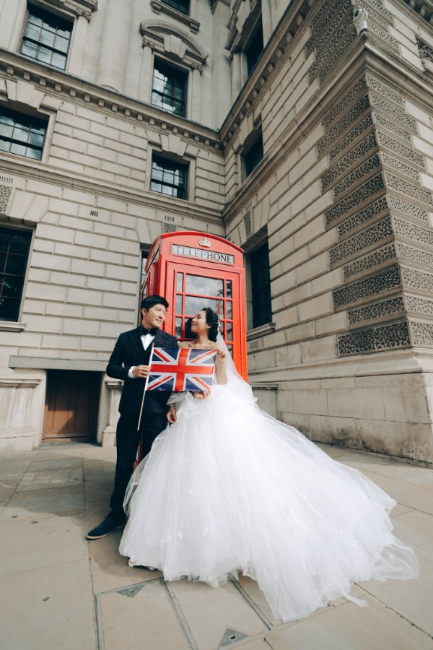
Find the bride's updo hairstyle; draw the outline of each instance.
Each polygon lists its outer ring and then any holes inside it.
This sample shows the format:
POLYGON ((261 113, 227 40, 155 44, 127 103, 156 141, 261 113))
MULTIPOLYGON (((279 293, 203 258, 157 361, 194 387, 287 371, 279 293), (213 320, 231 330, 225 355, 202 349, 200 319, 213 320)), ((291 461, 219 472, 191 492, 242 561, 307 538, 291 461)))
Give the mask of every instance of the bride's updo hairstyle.
POLYGON ((206 315, 206 321, 210 328, 208 332, 208 336, 211 341, 216 342, 219 329, 219 317, 210 307, 205 307, 200 311, 204 311, 206 315))

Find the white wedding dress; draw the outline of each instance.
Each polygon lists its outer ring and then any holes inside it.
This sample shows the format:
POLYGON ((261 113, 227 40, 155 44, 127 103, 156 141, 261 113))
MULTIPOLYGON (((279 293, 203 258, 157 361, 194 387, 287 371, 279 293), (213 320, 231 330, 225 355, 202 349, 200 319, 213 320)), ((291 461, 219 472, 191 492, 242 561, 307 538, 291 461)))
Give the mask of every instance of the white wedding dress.
POLYGON ((130 558, 130 564, 154 567, 161 570, 168 582, 184 577, 205 582, 214 587, 226 583, 229 572, 236 576, 238 571, 256 580, 267 599, 275 617, 288 621, 304 617, 334 599, 344 596, 360 604, 364 603, 350 597, 351 583, 360 581, 394 579, 405 580, 418 576, 418 560, 413 551, 395 538, 388 514, 397 503, 360 472, 335 462, 293 427, 285 425, 258 409, 249 385, 239 377, 230 358, 228 384, 214 386, 210 397, 201 401, 188 394, 178 411, 178 420, 157 437, 151 451, 135 470, 127 490, 125 506, 130 516, 120 544, 120 553, 130 558))

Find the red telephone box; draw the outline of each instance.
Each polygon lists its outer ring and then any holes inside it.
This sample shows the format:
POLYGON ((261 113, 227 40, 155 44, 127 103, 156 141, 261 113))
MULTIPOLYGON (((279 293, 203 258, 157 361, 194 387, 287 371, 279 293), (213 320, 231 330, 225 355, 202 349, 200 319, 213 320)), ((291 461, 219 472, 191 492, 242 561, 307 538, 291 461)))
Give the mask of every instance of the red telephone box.
POLYGON ((247 376, 245 292, 245 282, 242 249, 220 237, 191 231, 165 233, 155 240, 148 256, 142 288, 142 296, 155 294, 165 296, 170 306, 164 326, 164 330, 175 335, 181 340, 185 339, 185 327, 186 321, 204 307, 211 307, 221 318, 221 332, 232 355, 238 371, 246 380, 247 376))

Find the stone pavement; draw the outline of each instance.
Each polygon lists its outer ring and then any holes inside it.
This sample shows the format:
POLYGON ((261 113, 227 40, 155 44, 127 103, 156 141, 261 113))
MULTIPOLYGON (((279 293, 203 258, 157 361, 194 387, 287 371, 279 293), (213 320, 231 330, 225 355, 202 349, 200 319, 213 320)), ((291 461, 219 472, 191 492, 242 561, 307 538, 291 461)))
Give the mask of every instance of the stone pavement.
POLYGON ((331 456, 348 465, 360 469, 398 501, 393 517, 396 535, 416 549, 421 565, 420 579, 407 582, 365 583, 353 586, 353 594, 367 600, 368 607, 359 607, 341 598, 306 619, 288 625, 274 620, 263 596, 253 581, 243 578, 218 589, 186 581, 165 584, 160 574, 141 568, 129 568, 125 559, 118 555, 119 531, 99 541, 87 542, 84 534, 106 515, 113 478, 115 450, 82 444, 50 444, 32 452, 3 455, 0 459, 0 649, 7 650, 208 650, 237 647, 243 650, 433 650, 433 470, 375 455, 327 446, 323 447, 331 456))

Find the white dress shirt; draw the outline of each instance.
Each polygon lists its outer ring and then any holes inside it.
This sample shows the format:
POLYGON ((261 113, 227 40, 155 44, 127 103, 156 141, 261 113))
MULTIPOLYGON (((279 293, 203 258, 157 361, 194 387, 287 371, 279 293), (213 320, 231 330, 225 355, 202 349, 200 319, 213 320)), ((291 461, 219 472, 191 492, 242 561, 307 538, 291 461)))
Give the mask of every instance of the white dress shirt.
MULTIPOLYGON (((146 334, 141 336, 141 340, 144 350, 146 351, 149 346, 152 342, 154 339, 156 337, 149 333, 146 334)), ((131 366, 131 367, 128 372, 128 376, 131 378, 134 378, 132 372, 136 366, 131 366)))

